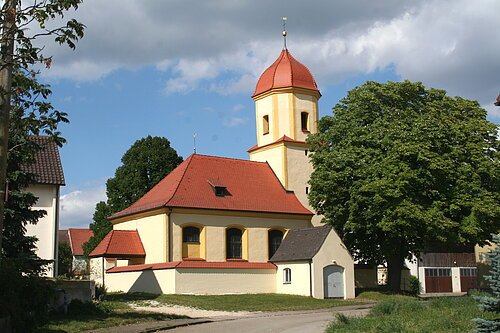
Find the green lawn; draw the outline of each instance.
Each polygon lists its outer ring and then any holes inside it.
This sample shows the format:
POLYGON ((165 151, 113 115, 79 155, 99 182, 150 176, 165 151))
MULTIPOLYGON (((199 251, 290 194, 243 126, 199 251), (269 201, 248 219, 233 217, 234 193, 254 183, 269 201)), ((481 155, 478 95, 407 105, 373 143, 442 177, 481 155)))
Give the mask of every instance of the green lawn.
POLYGON ((96 305, 82 304, 69 310, 68 315, 56 315, 51 317, 49 323, 36 331, 36 333, 77 333, 87 330, 125 325, 139 323, 148 321, 167 320, 184 317, 136 311, 131 310, 125 302, 117 301, 103 301, 96 305))
POLYGON ((475 327, 472 318, 489 316, 479 310, 476 301, 470 296, 434 298, 427 300, 422 300, 405 296, 373 294, 365 296, 381 299, 379 303, 373 308, 368 316, 363 318, 347 318, 343 316, 337 316, 337 320, 331 323, 326 332, 331 333, 366 332, 388 333, 409 332, 421 333, 432 332, 473 332, 475 327))
POLYGON ((231 311, 287 311, 308 310, 328 308, 339 306, 363 304, 369 302, 366 300, 335 300, 337 299, 324 300, 301 296, 276 294, 254 294, 232 295, 200 295, 161 295, 157 296, 142 294, 115 294, 108 297, 110 299, 124 301, 135 301, 139 303, 145 300, 155 300, 161 303, 168 304, 185 306, 208 310, 231 311))

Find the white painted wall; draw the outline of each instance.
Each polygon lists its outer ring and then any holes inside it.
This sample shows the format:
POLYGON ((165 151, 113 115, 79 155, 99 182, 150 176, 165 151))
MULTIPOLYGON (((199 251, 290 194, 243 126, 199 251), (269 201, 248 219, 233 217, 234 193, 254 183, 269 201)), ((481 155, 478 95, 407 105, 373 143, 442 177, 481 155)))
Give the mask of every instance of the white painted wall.
POLYGON ((308 261, 302 261, 300 262, 292 262, 274 263, 277 265, 276 280, 276 292, 282 294, 290 294, 295 295, 310 296, 310 285, 311 281, 310 276, 310 266, 308 261), (291 283, 284 283, 284 269, 288 267, 291 271, 291 283))
MULTIPOLYGON (((36 203, 33 207, 34 210, 45 210, 47 214, 39 220, 36 225, 28 224, 26 227, 26 236, 34 236, 38 238, 36 245, 36 255, 42 259, 55 261, 55 265, 57 265, 57 239, 58 221, 55 219, 58 217, 57 204, 59 199, 58 194, 58 190, 59 186, 55 185, 33 185, 28 187, 26 191, 33 193, 38 199, 36 203)), ((47 276, 54 277, 56 273, 54 269, 54 265, 50 265, 48 271, 44 274, 47 276)))

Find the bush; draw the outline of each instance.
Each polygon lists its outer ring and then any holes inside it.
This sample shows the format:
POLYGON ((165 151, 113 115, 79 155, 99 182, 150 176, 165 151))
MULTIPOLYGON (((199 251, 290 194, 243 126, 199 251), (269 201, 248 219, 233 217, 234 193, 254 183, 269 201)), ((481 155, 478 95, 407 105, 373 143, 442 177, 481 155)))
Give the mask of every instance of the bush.
POLYGON ((417 296, 419 293, 420 295, 421 288, 421 284, 418 278, 412 275, 411 275, 408 280, 409 285, 408 286, 410 295, 417 296))

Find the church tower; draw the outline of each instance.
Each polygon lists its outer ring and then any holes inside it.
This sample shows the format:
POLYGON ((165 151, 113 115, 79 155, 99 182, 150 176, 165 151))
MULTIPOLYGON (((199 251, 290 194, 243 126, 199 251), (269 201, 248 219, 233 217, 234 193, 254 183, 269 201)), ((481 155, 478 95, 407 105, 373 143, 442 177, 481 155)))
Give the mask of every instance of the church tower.
MULTIPOLYGON (((255 101, 256 117, 257 144, 248 150, 252 161, 268 162, 283 185, 288 190, 293 191, 302 204, 312 210, 308 200, 309 187, 308 182, 313 168, 308 158, 309 146, 305 141, 309 133, 317 133, 318 111, 318 100, 321 96, 314 79, 308 68, 296 60, 285 47, 275 62, 263 72, 257 83, 255 91, 252 97, 255 101)), ((320 218, 315 216, 312 223, 318 225, 320 218)))

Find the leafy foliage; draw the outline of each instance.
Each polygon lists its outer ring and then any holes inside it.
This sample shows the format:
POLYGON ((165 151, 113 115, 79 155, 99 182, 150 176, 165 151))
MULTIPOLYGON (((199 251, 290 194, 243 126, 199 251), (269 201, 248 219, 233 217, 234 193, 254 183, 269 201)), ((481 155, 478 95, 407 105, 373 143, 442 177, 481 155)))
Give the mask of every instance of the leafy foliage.
POLYGON ((311 178, 310 202, 319 214, 324 215, 324 221, 333 226, 357 259, 370 262, 388 262, 389 288, 399 290, 400 270, 404 260, 425 250, 428 246, 436 244, 482 244, 500 229, 500 172, 499 143, 496 126, 486 119, 486 111, 476 102, 457 97, 449 97, 444 90, 427 89, 420 83, 404 82, 373 83, 368 82, 352 90, 333 109, 333 116, 321 118, 318 133, 309 136, 314 168, 311 178))
POLYGON ((122 157, 122 165, 118 167, 113 178, 108 179, 106 184, 108 201, 106 202, 101 201, 96 206, 96 210, 93 217, 94 222, 89 225, 94 234, 83 246, 85 255, 88 255, 100 242, 112 228, 111 222, 107 221, 107 217, 126 208, 136 201, 141 197, 180 164, 183 160, 171 146, 168 139, 161 137, 156 137, 148 136, 135 142, 122 157))
POLYGON ((474 320, 477 325, 477 332, 483 333, 498 332, 500 331, 500 235, 493 235, 493 242, 496 246, 492 251, 486 255, 490 267, 490 275, 484 277, 489 283, 494 295, 488 296, 481 296, 475 297, 479 302, 480 309, 484 311, 496 314, 497 319, 491 319, 477 318, 474 320))
POLYGON ((71 276, 73 272, 72 267, 73 258, 70 245, 66 242, 59 242, 58 247, 58 275, 60 276, 64 276, 69 277, 71 276))

